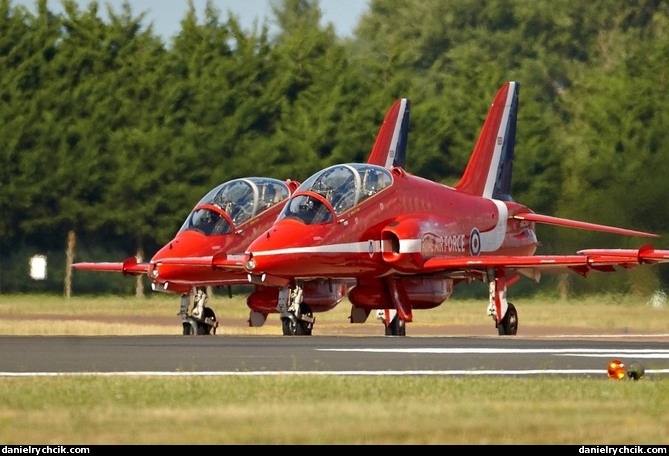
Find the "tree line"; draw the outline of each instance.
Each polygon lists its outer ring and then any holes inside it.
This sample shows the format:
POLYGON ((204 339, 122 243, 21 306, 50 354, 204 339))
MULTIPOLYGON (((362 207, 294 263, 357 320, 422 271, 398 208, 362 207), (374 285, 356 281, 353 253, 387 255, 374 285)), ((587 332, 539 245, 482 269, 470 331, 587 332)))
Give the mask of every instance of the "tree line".
MULTIPOLYGON (((366 160, 385 112, 396 98, 407 97, 412 101, 407 171, 449 185, 459 180, 495 92, 507 79, 521 84, 512 197, 539 212, 658 233, 657 248, 668 248, 669 140, 668 88, 669 2, 657 0, 579 2, 575 0, 371 0, 352 37, 338 37, 332 24, 324 24, 318 0, 272 0, 272 28, 266 22, 245 30, 234 15, 223 15, 211 1, 199 18, 191 1, 176 34, 165 40, 145 24, 144 14, 133 11, 129 1, 118 12, 94 0, 82 9, 73 0, 62 0, 63 13, 53 13, 46 0, 36 0, 34 11, 9 0, 0 0, 0 250, 0 292, 43 290, 62 292, 67 236, 77 235, 77 261, 119 261, 139 253, 148 258, 174 235, 197 200, 218 183, 243 176, 265 176, 302 181, 317 170, 336 163, 366 160), (25 272, 28 256, 49 252, 49 276, 44 282, 29 281, 25 272), (102 8, 107 8, 107 21, 101 18, 102 8)), ((570 253, 582 247, 638 247, 643 241, 597 233, 538 226, 542 253, 570 253)), ((576 292, 599 288, 646 293, 669 284, 667 267, 638 268, 611 281, 610 275, 572 284, 576 292)), ((126 279, 100 273, 80 290, 123 291, 135 287, 126 279)))

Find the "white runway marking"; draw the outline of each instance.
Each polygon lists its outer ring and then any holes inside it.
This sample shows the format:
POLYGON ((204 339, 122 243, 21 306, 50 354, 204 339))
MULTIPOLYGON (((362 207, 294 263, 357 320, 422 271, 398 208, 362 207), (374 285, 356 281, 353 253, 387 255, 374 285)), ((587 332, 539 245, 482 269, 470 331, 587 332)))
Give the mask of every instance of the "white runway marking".
MULTIPOLYGON (((106 377, 120 376, 129 377, 135 376, 152 377, 194 377, 277 376, 289 375, 302 376, 520 376, 543 375, 596 375, 606 377, 608 372, 604 369, 530 369, 526 370, 411 370, 389 371, 246 371, 242 372, 238 371, 167 372, 155 371, 105 372, 0 372, 0 377, 54 377, 83 376, 106 377)), ((669 374, 669 369, 647 369, 644 374, 669 374)))
POLYGON ((397 353, 436 354, 511 354, 515 355, 522 354, 553 354, 561 356, 581 356, 604 357, 639 357, 663 359, 669 359, 669 349, 664 350, 644 349, 575 349, 571 348, 563 349, 517 349, 495 348, 385 348, 364 348, 342 349, 335 348, 333 349, 318 349, 322 351, 353 352, 380 353, 397 353))

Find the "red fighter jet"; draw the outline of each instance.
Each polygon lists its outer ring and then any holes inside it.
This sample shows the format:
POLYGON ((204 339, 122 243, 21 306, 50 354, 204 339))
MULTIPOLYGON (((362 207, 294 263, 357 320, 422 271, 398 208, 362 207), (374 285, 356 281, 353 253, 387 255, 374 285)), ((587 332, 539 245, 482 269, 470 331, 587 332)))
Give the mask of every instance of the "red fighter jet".
POLYGON ((488 315, 493 319, 499 335, 515 335, 519 327, 516 307, 507 300, 507 287, 522 275, 538 281, 541 273, 572 272, 585 276, 591 271, 616 271, 616 266, 630 268, 640 264, 669 263, 669 250, 656 250, 650 245, 628 250, 614 249, 583 250, 570 255, 535 255, 538 243, 535 225, 541 223, 641 237, 658 237, 650 233, 537 214, 510 197, 519 86, 518 82, 507 82, 498 91, 461 180, 453 188, 408 173, 401 167, 386 168, 369 164, 352 163, 332 166, 315 174, 304 181, 284 207, 275 224, 247 247, 244 264, 251 281, 271 283, 283 287, 283 294, 292 298, 278 305, 286 309, 299 309, 301 290, 314 280, 335 279, 355 280, 355 284, 347 295, 352 305, 351 323, 363 323, 373 309, 384 323, 386 335, 406 336, 406 323, 413 321, 413 309, 429 309, 441 305, 452 293, 455 285, 477 280, 489 284, 488 315))
POLYGON ((139 263, 134 256, 122 262, 108 262, 96 263, 84 262, 72 264, 74 269, 116 272, 134 276, 145 274, 150 278, 153 291, 181 294, 180 314, 182 318, 183 335, 215 333, 218 323, 214 311, 207 304, 208 298, 206 287, 219 286, 248 285, 247 276, 237 268, 226 270, 202 266, 202 258, 207 258, 211 261, 219 254, 231 259, 241 258, 245 247, 272 224, 293 191, 299 186, 298 182, 262 177, 250 177, 231 180, 219 185, 206 194, 194 207, 173 239, 158 251, 148 263, 139 263), (194 257, 200 261, 191 262, 194 257))
MULTIPOLYGON (((215 313, 208 305, 207 287, 218 286, 249 285, 247 275, 242 266, 243 255, 250 242, 270 227, 299 183, 264 177, 251 177, 232 180, 215 187, 196 204, 173 239, 158 251, 148 263, 140 263, 134 256, 122 262, 74 263, 73 269, 116 272, 134 276, 147 274, 155 291, 169 292, 181 295, 180 310, 184 335, 198 335, 215 334, 218 323, 215 313)), ((348 280, 314 280, 299 289, 301 308, 288 314, 282 320, 284 334, 310 334, 314 319, 313 313, 333 309, 345 296, 352 283, 348 280)), ((405 98, 395 102, 387 113, 367 162, 388 169, 398 166, 404 166, 409 118, 409 103, 405 98)), ((282 313, 277 303, 288 299, 283 290, 260 281, 246 301, 250 309, 249 326, 263 326, 269 313, 282 313)))

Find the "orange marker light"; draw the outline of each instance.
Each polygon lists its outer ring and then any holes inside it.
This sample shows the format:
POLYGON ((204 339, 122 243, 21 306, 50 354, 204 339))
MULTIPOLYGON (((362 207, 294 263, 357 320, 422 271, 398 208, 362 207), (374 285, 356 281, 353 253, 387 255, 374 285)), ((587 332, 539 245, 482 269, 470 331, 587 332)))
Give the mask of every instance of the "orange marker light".
POLYGON ((623 362, 619 360, 612 360, 608 365, 607 373, 609 378, 620 380, 624 379, 626 375, 626 370, 625 366, 623 362))

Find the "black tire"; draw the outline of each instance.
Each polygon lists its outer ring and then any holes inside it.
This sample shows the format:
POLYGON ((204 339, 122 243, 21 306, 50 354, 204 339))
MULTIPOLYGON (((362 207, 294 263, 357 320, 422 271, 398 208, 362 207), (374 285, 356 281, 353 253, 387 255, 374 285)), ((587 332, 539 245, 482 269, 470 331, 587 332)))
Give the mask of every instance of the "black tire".
POLYGON ((309 306, 303 303, 300 308, 302 315, 309 317, 310 321, 306 321, 298 319, 294 316, 292 318, 288 317, 281 318, 283 335, 294 336, 311 335, 313 327, 313 314, 309 306))
MULTIPOLYGON (((211 308, 207 307, 204 308, 203 316, 204 320, 209 319, 215 322, 216 322, 216 316, 214 312, 211 308)), ((215 334, 216 332, 216 327, 211 325, 206 324, 202 324, 205 330, 204 334, 208 335, 215 334)))
POLYGON ((289 336, 293 336, 304 335, 304 329, 301 321, 297 320, 295 317, 291 318, 290 317, 282 318, 282 325, 283 335, 289 336))
POLYGON ((198 328, 197 322, 190 318, 187 319, 183 321, 182 320, 183 335, 188 336, 197 334, 197 326, 198 328))
POLYGON ((301 304, 300 309, 302 316, 307 317, 309 321, 302 320, 298 322, 302 328, 302 335, 312 335, 314 316, 313 318, 313 313, 311 309, 308 305, 303 303, 301 304))
POLYGON ((509 335, 516 335, 518 328, 518 314, 516 309, 514 305, 509 302, 507 311, 501 322, 497 324, 498 333, 500 336, 509 335))
POLYGON ((205 335, 210 334, 211 326, 205 324, 199 321, 192 318, 188 318, 182 322, 183 331, 182 334, 187 336, 198 335, 205 335))
POLYGON ((288 336, 295 335, 294 332, 294 324, 291 319, 286 317, 281 319, 282 327, 282 331, 284 336, 288 336))
POLYGON ((385 336, 406 336, 406 323, 400 316, 396 314, 389 324, 385 327, 385 336))

